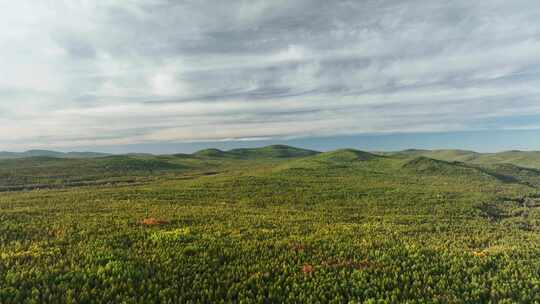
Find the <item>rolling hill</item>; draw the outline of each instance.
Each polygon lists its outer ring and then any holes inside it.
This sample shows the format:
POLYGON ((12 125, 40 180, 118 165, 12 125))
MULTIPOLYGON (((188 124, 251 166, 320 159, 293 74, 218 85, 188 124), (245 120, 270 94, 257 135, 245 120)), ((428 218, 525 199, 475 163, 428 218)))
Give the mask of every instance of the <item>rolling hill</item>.
POLYGON ((450 162, 455 161, 484 165, 499 164, 511 164, 522 167, 540 169, 540 152, 536 151, 508 151, 496 153, 478 153, 473 151, 461 150, 420 150, 413 149, 396 152, 391 152, 379 153, 385 155, 403 158, 415 158, 421 156, 450 162))
POLYGON ((228 151, 224 151, 217 149, 207 149, 196 152, 192 155, 199 157, 220 158, 252 159, 270 159, 274 158, 281 159, 301 157, 309 156, 318 154, 320 152, 283 145, 273 145, 260 148, 249 148, 233 149, 228 151))
POLYGON ((367 152, 351 149, 341 149, 336 151, 325 152, 318 155, 314 158, 320 161, 335 162, 349 162, 364 161, 368 161, 381 158, 381 156, 367 152))

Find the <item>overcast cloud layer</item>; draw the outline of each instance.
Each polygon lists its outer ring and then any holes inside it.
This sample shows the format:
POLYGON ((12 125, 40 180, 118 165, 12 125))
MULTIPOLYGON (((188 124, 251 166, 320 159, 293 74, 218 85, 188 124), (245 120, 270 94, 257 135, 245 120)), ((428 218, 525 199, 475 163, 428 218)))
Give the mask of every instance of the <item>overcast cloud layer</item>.
POLYGON ((100 1, 0 0, 0 149, 23 149, 27 147, 63 147, 184 141, 280 138, 386 132, 428 132, 497 129, 540 129, 540 90, 540 2, 535 0, 375 1, 282 0, 210 1, 106 0, 100 1))

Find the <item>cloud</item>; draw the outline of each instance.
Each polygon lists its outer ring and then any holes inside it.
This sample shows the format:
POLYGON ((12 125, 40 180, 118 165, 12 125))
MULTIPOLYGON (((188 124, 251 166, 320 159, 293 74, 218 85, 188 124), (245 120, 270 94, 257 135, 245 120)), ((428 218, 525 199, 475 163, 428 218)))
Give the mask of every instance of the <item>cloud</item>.
POLYGON ((533 1, 406 1, 332 1, 312 0, 288 1, 240 0, 227 2, 146 0, 114 1, 23 1, 0 3, 0 124, 0 146, 5 149, 23 149, 27 147, 64 147, 181 141, 275 138, 368 133, 461 131, 489 128, 504 129, 534 128, 537 124, 516 119, 522 114, 539 115, 540 27, 540 5, 533 1))

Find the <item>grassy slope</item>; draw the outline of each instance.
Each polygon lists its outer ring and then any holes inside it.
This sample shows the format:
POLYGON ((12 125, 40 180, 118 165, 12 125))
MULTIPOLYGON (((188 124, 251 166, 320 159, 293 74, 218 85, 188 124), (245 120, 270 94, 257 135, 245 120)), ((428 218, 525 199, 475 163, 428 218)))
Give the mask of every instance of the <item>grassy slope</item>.
POLYGON ((39 302, 122 302, 138 303, 199 301, 206 302, 288 302, 292 303, 335 302, 439 302, 446 303, 529 302, 540 301, 540 251, 535 244, 539 242, 540 200, 536 184, 522 182, 538 180, 538 172, 507 165, 486 166, 438 161, 422 158, 380 156, 353 150, 343 150, 297 157, 278 157, 284 154, 267 147, 268 157, 247 156, 244 152, 233 155, 196 155, 118 157, 90 160, 33 159, 1 164, 0 171, 16 179, 18 175, 33 176, 38 172, 52 181, 60 174, 73 177, 77 171, 80 179, 105 172, 122 172, 120 176, 153 177, 143 183, 76 187, 67 189, 0 193, 0 303, 17 303, 33 299, 39 302), (168 225, 143 227, 137 222, 149 216, 169 220, 168 225))

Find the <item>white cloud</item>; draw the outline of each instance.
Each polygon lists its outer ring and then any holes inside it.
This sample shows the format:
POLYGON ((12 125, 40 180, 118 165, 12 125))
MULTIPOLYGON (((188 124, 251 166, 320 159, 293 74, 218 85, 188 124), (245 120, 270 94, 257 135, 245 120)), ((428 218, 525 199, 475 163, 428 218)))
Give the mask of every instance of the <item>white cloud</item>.
POLYGON ((540 5, 533 1, 407 1, 243 1, 220 3, 213 1, 194 1, 176 2, 152 0, 108 1, 36 1, 0 2, 0 124, 0 146, 4 149, 23 149, 29 146, 52 147, 100 144, 115 145, 150 142, 242 139, 382 132, 411 132, 471 130, 494 125, 500 128, 533 128, 535 124, 507 123, 520 115, 540 115, 538 78, 540 45, 540 5))

